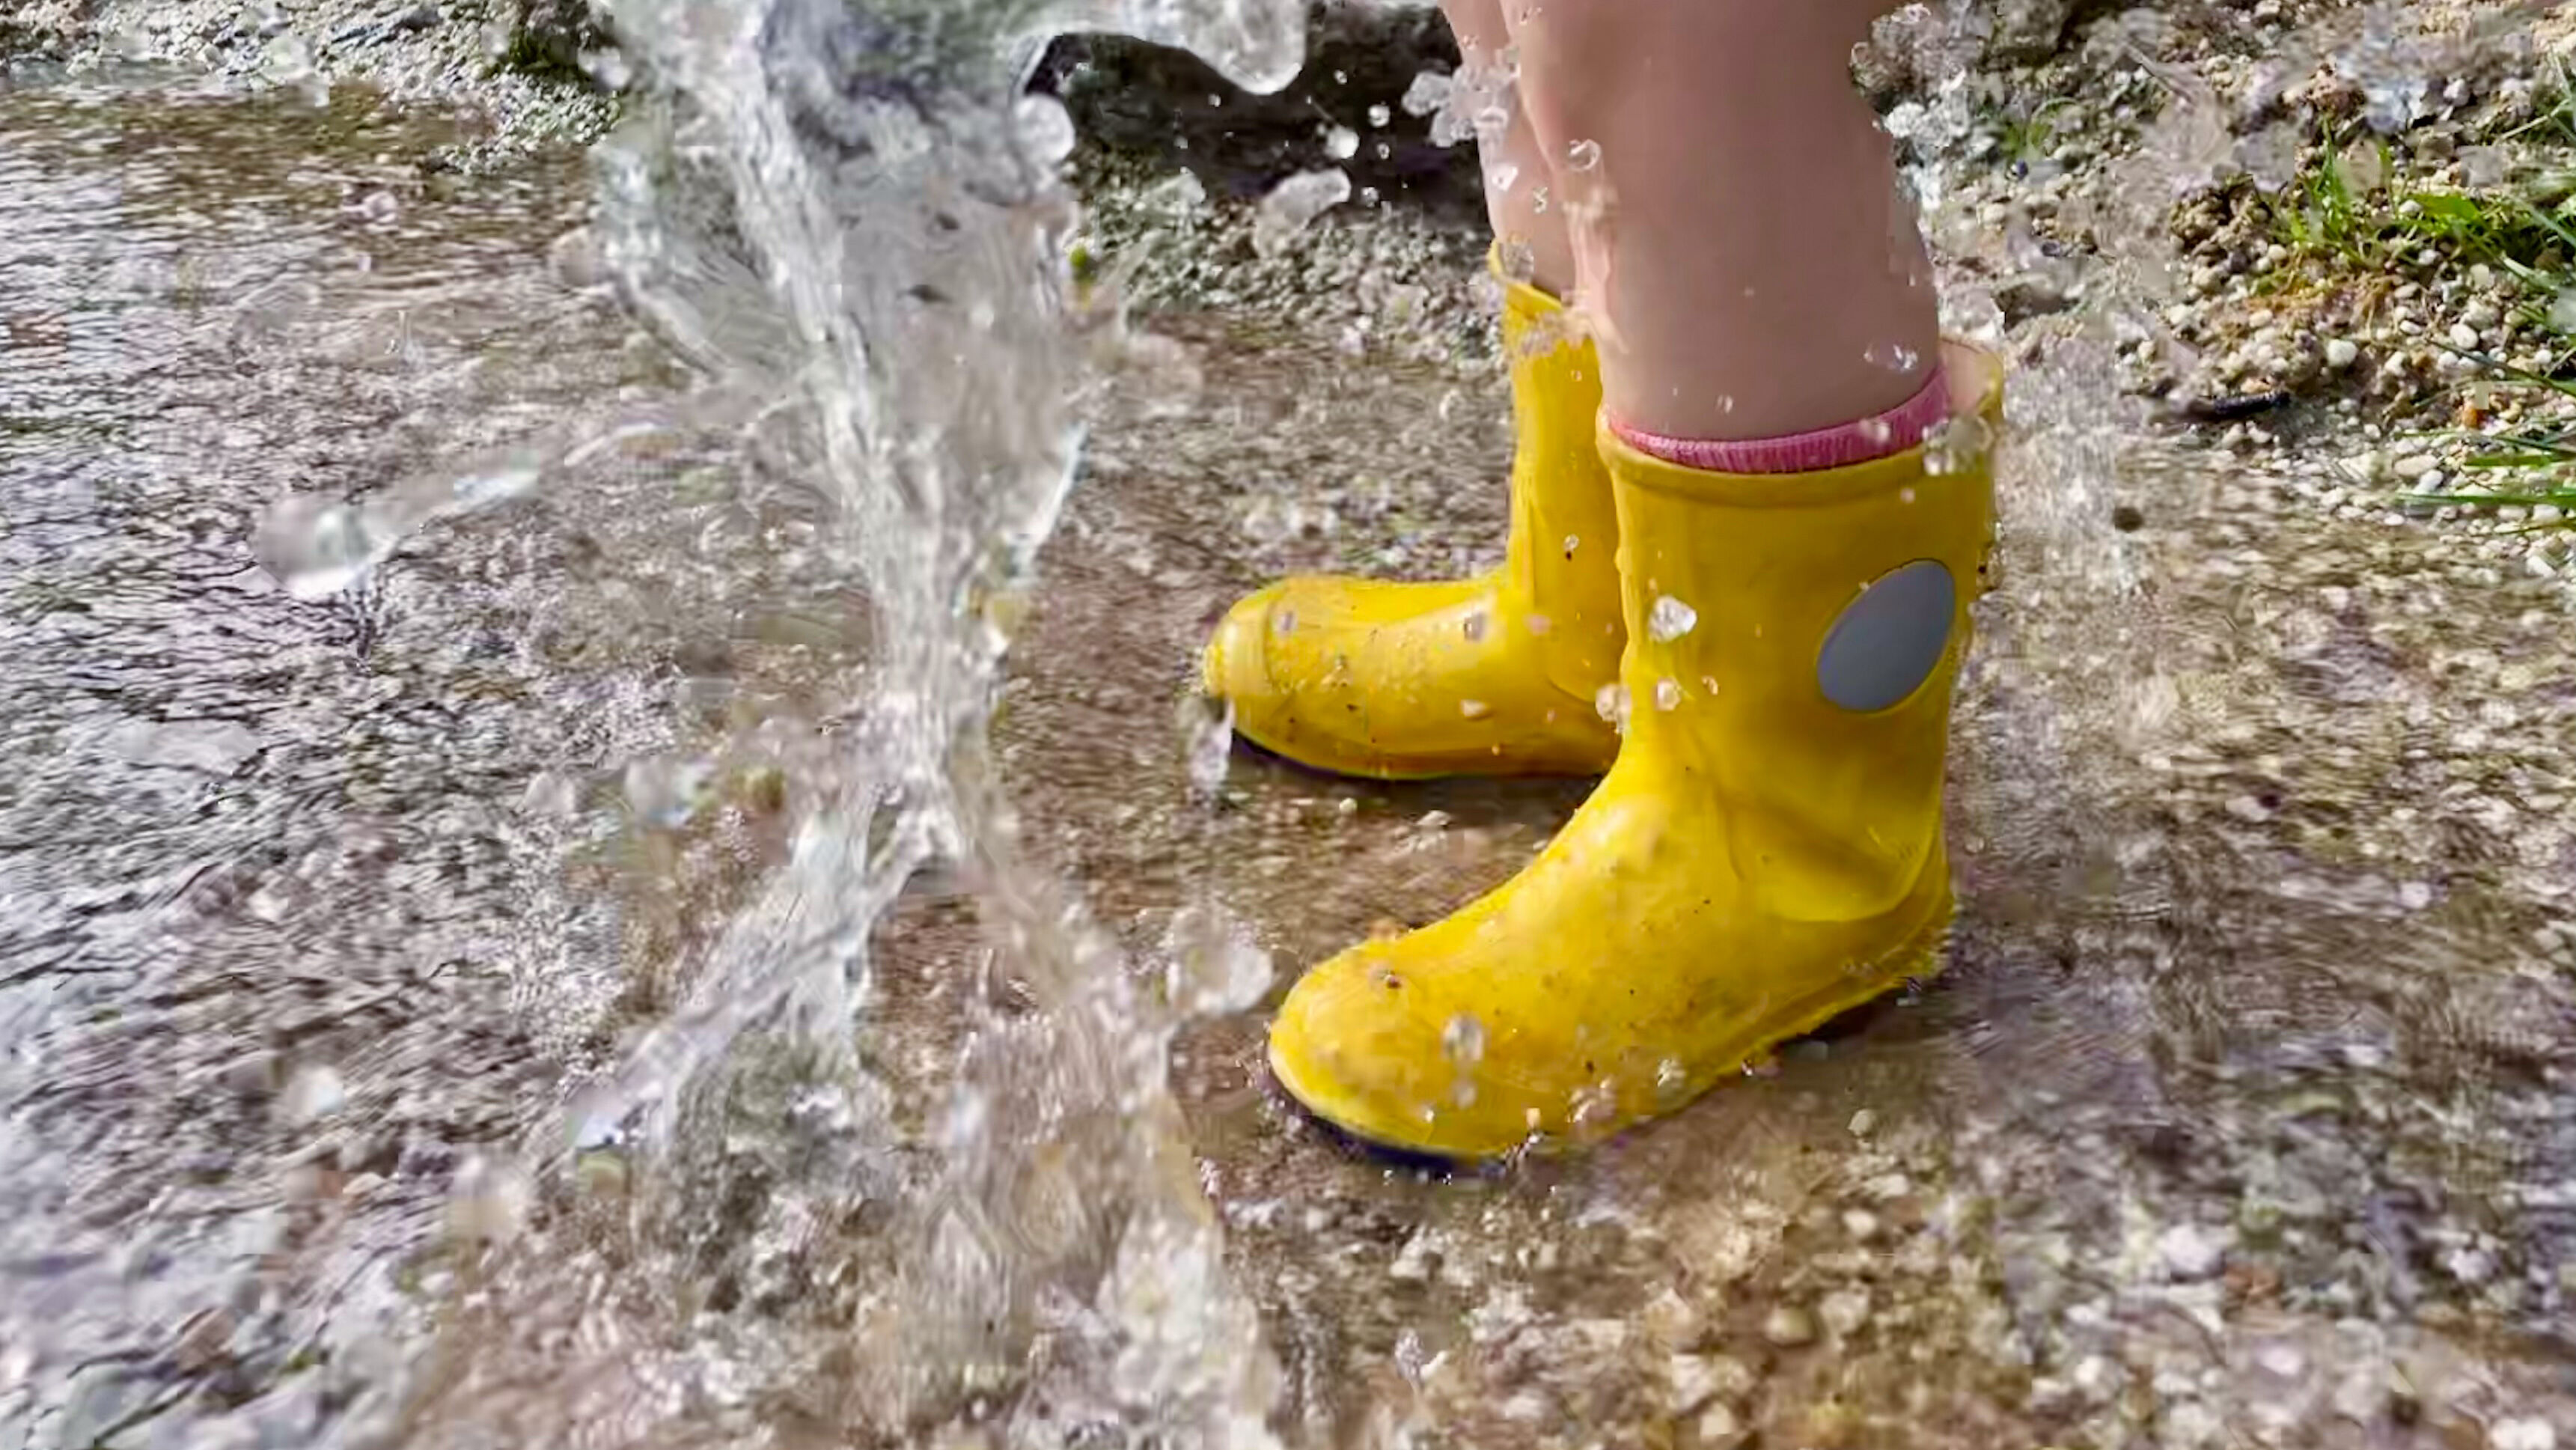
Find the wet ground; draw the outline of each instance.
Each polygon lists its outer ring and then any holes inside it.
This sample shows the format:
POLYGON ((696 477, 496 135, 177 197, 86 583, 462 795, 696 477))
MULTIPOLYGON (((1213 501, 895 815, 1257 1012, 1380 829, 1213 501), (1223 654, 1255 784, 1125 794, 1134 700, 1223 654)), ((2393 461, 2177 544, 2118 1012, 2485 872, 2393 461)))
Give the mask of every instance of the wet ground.
MULTIPOLYGON (((0 94, 1 722, 16 770, 0 811, 0 1444, 474 1442, 485 1385, 519 1382, 479 1442, 978 1443, 1011 1378, 890 1423, 867 1376, 907 1347, 864 1342, 873 1275, 893 1273, 881 1205, 792 1203, 793 1174, 716 1173, 735 1201, 626 1209, 599 1183, 525 1179, 520 1148, 552 1131, 566 1089, 668 1006, 698 948, 775 862, 839 674, 866 652, 857 601, 800 549, 812 506, 707 438, 613 450, 531 500, 430 529, 354 597, 298 603, 249 563, 259 516, 286 493, 384 492, 426 466, 670 387, 668 369, 550 244, 580 216, 586 181, 570 159, 450 197, 404 162, 445 142, 438 121, 92 86, 0 94), (765 1332, 804 1379, 741 1382, 672 1368, 765 1332)), ((1966 691, 1953 806, 1964 906, 1951 971, 1680 1115, 1580 1158, 1444 1179, 1355 1156, 1279 1109, 1258 1085, 1259 1013, 1202 1025, 1173 1056, 1190 1148, 1283 1377, 1275 1428, 1295 1445, 2551 1445, 2576 1431, 2576 763, 2576 640, 2560 593, 2481 578, 2381 526, 2324 521, 2180 435, 2110 425, 2109 377, 2070 330, 2021 370, 2004 476, 2008 563, 1966 691)), ((1237 756, 1213 800, 1193 785, 1186 681, 1198 639, 1231 597, 1287 567, 1440 574, 1499 550, 1506 432, 1498 380, 1199 315, 1156 322, 1197 351, 1196 394, 1105 401, 1079 489, 1047 554, 995 734, 1028 841, 1143 963, 1164 957, 1176 919, 1241 923, 1287 974, 1387 921, 1427 921, 1512 871, 1581 797, 1582 784, 1364 787, 1237 756)), ((926 880, 884 926, 862 1057, 889 1099, 881 1191, 917 1190, 971 989, 1007 994, 970 899, 926 880)), ((745 1090, 694 1152, 760 1167, 800 1099, 745 1090)), ((1117 1415, 1069 1401, 1045 1418, 1082 1443, 1115 1443, 1117 1415)))

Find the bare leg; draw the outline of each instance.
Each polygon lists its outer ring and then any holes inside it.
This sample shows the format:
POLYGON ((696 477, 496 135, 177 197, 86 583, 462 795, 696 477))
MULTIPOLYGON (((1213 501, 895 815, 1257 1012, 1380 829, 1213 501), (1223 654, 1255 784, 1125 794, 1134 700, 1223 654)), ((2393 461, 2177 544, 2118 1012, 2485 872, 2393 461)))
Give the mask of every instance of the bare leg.
POLYGON ((1848 77, 1849 52, 1880 5, 1866 0, 1508 0, 1507 23, 1519 52, 1523 109, 1558 176, 1552 212, 1575 206, 1576 291, 1599 329, 1607 410, 1621 422, 1656 433, 1709 440, 1771 437, 1850 422, 1901 404, 1920 389, 1937 356, 1937 304, 1921 237, 1896 185, 1889 144, 1848 77))
MULTIPOLYGON (((1536 267, 1534 275, 1525 279, 1562 298, 1574 281, 1573 255, 1562 209, 1550 195, 1555 182, 1524 105, 1514 105, 1508 133, 1498 143, 1487 141, 1481 146, 1489 217, 1495 236, 1509 251, 1513 242, 1525 242, 1536 267)), ((1443 10, 1468 64, 1495 64, 1512 43, 1501 0, 1444 0, 1443 10)))

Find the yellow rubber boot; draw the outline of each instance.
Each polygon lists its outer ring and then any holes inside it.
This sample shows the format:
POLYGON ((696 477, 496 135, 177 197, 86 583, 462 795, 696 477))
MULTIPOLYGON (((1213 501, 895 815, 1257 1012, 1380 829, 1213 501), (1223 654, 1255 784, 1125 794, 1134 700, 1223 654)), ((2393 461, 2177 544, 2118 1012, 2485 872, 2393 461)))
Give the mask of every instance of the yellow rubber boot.
POLYGON ((1603 429, 1622 531, 1628 729, 1616 766, 1548 848, 1513 880, 1439 924, 1349 951, 1315 968, 1293 989, 1270 1033, 1270 1064, 1284 1087, 1319 1116, 1362 1138, 1413 1151, 1469 1159, 1594 1138, 1682 1105, 1781 1042, 1933 969, 1952 906, 1940 808, 1952 690, 1992 537, 1992 483, 1984 446, 1998 413, 2000 366, 1972 349, 1950 348, 1947 367, 1961 417, 1927 449, 1857 466, 1799 474, 1744 477, 1693 470, 1638 454, 1603 429))
POLYGON ((1346 775, 1406 780, 1461 774, 1597 774, 1610 766, 1619 742, 1595 703, 1617 674, 1623 635, 1615 561, 1617 524, 1608 476, 1593 441, 1601 390, 1591 342, 1548 344, 1561 325, 1562 305, 1534 287, 1508 281, 1503 324, 1519 435, 1511 480, 1513 513, 1505 563, 1489 575, 1465 580, 1411 583, 1314 576, 1287 579, 1238 603, 1216 631, 1203 659, 1203 687, 1232 703, 1236 733, 1301 764, 1346 775))

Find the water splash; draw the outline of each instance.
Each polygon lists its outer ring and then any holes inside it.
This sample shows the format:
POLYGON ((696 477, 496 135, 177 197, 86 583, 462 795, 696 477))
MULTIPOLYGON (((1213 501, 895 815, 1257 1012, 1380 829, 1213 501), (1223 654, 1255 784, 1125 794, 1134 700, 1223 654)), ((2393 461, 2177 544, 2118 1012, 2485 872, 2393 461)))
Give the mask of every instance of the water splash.
MULTIPOLYGON (((1043 40, 1062 28, 1110 30, 1189 46, 1241 85, 1275 89, 1302 60, 1302 7, 1273 0, 1145 0, 1024 7, 815 0, 620 0, 610 10, 642 83, 627 125, 600 154, 599 258, 635 314, 701 373, 701 407, 736 419, 763 471, 822 510, 821 550, 865 592, 877 652, 838 687, 845 727, 799 774, 804 811, 785 862, 696 963, 673 1011, 577 1100, 568 1138, 526 1145, 530 1158, 560 1168, 605 1154, 672 1165, 634 1231, 671 1233, 719 1207, 682 1169, 697 1159, 745 1082, 781 1071, 818 1110, 798 1117, 806 1175, 747 1231, 754 1240, 866 1204, 893 1204, 884 1238, 910 1247, 875 1278, 841 1379, 870 1389, 845 1411, 860 1434, 898 1434, 999 1402, 1033 1434, 1064 1404, 1105 1394, 1137 1435, 1173 1442, 1257 1446, 1276 1383, 1250 1307, 1225 1281, 1218 1228, 1193 1177, 1164 1074, 1170 1036, 1192 1014, 1235 1010, 1270 981, 1267 959, 1221 933, 1179 932, 1167 995, 1142 993, 1122 953, 1017 852, 1017 824, 996 783, 985 733, 1035 550, 1055 525, 1081 440, 1067 403, 1117 319, 1087 312, 1063 260, 1077 211, 1056 170, 1072 143, 1062 107, 1018 92, 1043 40), (923 872, 938 866, 973 891, 987 945, 954 1081, 912 1188, 889 1190, 890 1155, 906 1151, 878 1084, 852 1054, 853 1022, 891 1004, 873 974, 870 933, 923 872)), ((342 583, 432 514, 412 495, 400 510, 355 519, 285 571, 314 591, 342 583)), ((550 1397, 492 1392, 532 1371, 505 1351, 459 1382, 456 1423, 556 1424, 573 1409, 550 1397)), ((726 1373, 788 1388, 823 1378, 750 1319, 711 1327, 726 1373)), ((614 1291, 589 1290, 580 1303, 519 1306, 522 1321, 646 1313, 614 1291)), ((1192 776, 1222 778, 1227 731, 1222 719, 1192 737, 1192 776)), ((1329 171, 1295 192, 1298 225, 1347 194, 1348 179, 1329 171)), ((627 1378, 656 1371, 578 1355, 562 1372, 627 1378)))

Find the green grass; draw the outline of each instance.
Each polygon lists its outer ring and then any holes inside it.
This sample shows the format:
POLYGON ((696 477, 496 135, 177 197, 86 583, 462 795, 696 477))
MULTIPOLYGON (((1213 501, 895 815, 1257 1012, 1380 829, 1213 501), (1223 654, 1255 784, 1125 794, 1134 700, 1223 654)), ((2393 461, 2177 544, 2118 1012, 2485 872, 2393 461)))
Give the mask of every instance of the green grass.
MULTIPOLYGON (((2546 363, 2537 369, 2433 340, 2473 362, 2476 370, 2461 386, 2489 400, 2516 396, 2558 417, 2493 432, 2472 428, 2425 434, 2466 445, 2462 466, 2485 485, 2425 498, 2429 502, 2495 506, 2549 504, 2576 511, 2576 262, 2576 167, 2516 178, 2507 186, 2464 193, 2414 182, 2394 148, 2349 122, 2322 131, 2309 162, 2271 208, 2277 234, 2294 251, 2346 275, 2376 277, 2430 249, 2446 273, 2483 265, 2517 282, 2516 322, 2541 340, 2546 363)), ((2486 141, 2530 158, 2576 150, 2576 92, 2561 81, 2537 116, 2486 141)))

